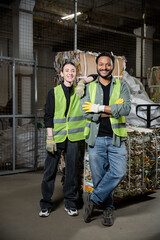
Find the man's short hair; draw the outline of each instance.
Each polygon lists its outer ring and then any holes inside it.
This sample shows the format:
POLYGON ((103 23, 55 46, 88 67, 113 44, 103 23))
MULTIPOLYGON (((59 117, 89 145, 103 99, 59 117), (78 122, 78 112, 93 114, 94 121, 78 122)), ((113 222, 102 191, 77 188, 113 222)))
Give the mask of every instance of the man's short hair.
POLYGON ((100 53, 97 57, 96 60, 96 64, 98 64, 98 61, 100 57, 105 56, 109 57, 112 61, 114 65, 114 63, 115 59, 113 54, 109 52, 102 52, 104 53, 100 53))

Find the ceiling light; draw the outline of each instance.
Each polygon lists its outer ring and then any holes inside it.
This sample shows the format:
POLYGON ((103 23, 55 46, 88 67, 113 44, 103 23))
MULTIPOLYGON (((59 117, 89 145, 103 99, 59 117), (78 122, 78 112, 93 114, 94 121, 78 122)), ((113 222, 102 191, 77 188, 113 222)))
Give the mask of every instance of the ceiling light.
MULTIPOLYGON (((64 17, 61 17, 62 20, 66 20, 73 19, 75 15, 76 14, 71 14, 64 17)), ((78 16, 82 14, 82 12, 78 12, 76 15, 78 16)))

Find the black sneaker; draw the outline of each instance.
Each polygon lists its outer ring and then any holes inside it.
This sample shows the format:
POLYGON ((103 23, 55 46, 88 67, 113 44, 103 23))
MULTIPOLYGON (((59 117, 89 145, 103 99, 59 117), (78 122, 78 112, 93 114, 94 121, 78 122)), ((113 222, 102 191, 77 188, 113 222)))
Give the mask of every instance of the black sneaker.
POLYGON ((109 208, 103 211, 103 217, 102 224, 105 226, 112 226, 114 222, 113 210, 110 208, 109 208))
POLYGON ((69 208, 65 207, 65 211, 69 214, 67 215, 74 216, 78 216, 78 214, 79 214, 77 209, 75 208, 69 208))
POLYGON ((42 217, 48 217, 50 215, 51 209, 41 209, 40 213, 39 211, 39 216, 42 217))
POLYGON ((91 193, 89 192, 84 192, 83 195, 84 206, 83 207, 83 216, 84 222, 89 223, 91 220, 91 216, 95 206, 97 205, 95 203, 91 201, 91 193))

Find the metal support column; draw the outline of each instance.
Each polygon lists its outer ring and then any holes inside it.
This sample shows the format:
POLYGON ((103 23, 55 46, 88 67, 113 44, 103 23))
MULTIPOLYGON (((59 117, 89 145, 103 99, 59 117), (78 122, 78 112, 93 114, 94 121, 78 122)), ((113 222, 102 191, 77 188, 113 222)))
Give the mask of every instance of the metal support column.
POLYGON ((35 88, 35 160, 34 167, 35 171, 37 169, 37 165, 38 151, 38 134, 37 119, 37 57, 34 64, 34 72, 35 88))
POLYGON ((142 0, 142 6, 141 4, 142 12, 142 20, 141 35, 141 81, 143 84, 143 73, 144 75, 143 70, 143 64, 144 58, 143 60, 144 55, 143 57, 144 51, 143 50, 144 46, 143 41, 144 43, 144 32, 145 18, 145 0, 142 0))
POLYGON ((74 51, 78 50, 77 49, 77 0, 74 0, 74 51))
POLYGON ((13 101, 12 105, 13 111, 13 130, 12 128, 13 132, 12 130, 13 138, 12 137, 13 141, 12 144, 13 150, 13 169, 11 170, 15 171, 15 155, 16 143, 16 139, 15 135, 16 137, 15 126, 16 125, 15 118, 16 120, 15 116, 16 112, 15 114, 15 60, 13 60, 12 67, 12 78, 13 82, 12 80, 13 94, 13 99, 12 97, 13 101))

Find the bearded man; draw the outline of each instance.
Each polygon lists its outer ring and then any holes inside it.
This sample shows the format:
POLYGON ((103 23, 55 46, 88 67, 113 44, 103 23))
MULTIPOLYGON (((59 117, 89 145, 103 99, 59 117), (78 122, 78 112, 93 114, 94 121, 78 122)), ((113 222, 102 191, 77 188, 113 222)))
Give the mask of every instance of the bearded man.
POLYGON ((102 207, 103 211, 103 217, 102 224, 106 226, 111 226, 114 222, 113 212, 114 208, 113 203, 113 191, 122 180, 126 173, 127 153, 125 143, 127 133, 125 121, 125 117, 129 114, 131 106, 130 101, 130 92, 125 82, 114 78, 112 74, 114 67, 114 57, 111 53, 105 52, 99 55, 96 59, 97 71, 98 74, 92 82, 86 84, 85 96, 81 98, 80 102, 83 115, 87 118, 85 130, 85 140, 88 146, 89 160, 92 176, 94 189, 92 193, 85 192, 83 197, 84 203, 84 208, 83 217, 85 222, 87 223, 91 221, 92 214, 94 209, 97 205, 102 207))

